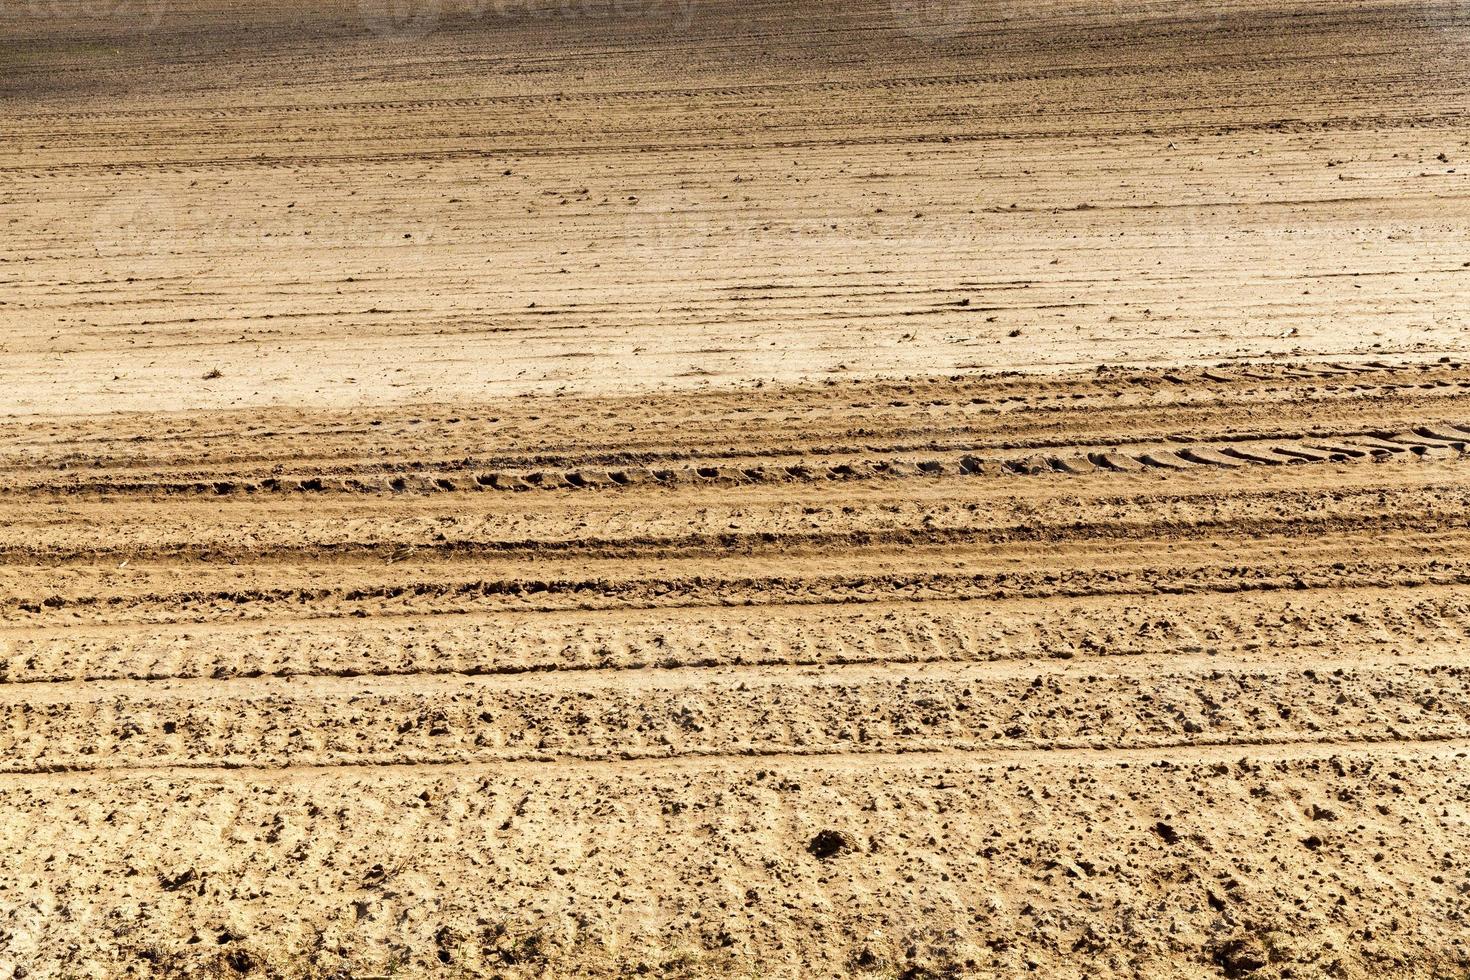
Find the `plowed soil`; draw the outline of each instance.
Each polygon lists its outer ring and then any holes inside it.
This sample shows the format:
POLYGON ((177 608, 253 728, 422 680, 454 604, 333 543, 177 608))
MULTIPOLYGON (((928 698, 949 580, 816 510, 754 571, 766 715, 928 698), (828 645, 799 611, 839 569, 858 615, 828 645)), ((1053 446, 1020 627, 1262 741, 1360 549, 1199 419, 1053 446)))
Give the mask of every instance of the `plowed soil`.
POLYGON ((0 16, 0 977, 730 976, 1463 977, 1470 968, 1470 403, 1467 6, 1453 3, 681 3, 236 7, 211 0, 102 9, 36 2, 0 16))

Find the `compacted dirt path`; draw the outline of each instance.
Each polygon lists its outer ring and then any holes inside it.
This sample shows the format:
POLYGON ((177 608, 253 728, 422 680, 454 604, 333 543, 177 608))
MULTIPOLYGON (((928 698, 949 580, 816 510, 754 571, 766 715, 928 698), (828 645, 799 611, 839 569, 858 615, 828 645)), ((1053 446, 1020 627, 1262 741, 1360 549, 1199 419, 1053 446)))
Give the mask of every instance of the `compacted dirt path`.
POLYGON ((1428 358, 1467 349, 1465 212, 1470 209, 1470 14, 1453 0, 1144 3, 1137 0, 359 0, 111 0, 15 0, 0 13, 0 413, 479 401, 503 393, 706 387, 736 381, 1141 364, 1210 363, 1269 355, 1428 358))
POLYGON ((1456 2, 734 2, 29 2, 0 15, 0 978, 516 976, 1463 977, 1470 966, 1470 525, 1469 190, 1470 7, 1456 2))

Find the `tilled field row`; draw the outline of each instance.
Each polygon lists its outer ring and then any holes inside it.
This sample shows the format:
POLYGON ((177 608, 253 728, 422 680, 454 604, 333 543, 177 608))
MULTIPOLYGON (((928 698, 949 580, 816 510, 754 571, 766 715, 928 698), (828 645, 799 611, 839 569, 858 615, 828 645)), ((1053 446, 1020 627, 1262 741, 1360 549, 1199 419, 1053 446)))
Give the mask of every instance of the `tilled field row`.
MULTIPOLYGON (((1035 480, 973 480, 986 466, 914 468, 930 478, 904 491, 714 478, 724 486, 623 486, 618 493, 486 497, 325 494, 312 514, 266 493, 199 501, 144 479, 116 501, 32 492, 0 535, 0 581, 7 583, 3 709, 11 714, 9 763, 25 769, 131 766, 341 765, 522 758, 926 750, 997 744, 1018 748, 1252 742, 1329 737, 1359 740, 1463 736, 1462 676, 1451 652, 1465 640, 1470 578, 1463 430, 1444 423, 1315 450, 1247 440, 1136 454, 1106 453, 1035 480), (1357 466, 1370 459, 1418 465, 1357 466)), ((1009 413, 1018 428, 1039 425, 1127 442, 1091 410, 1022 402, 1009 413)), ((889 401, 887 420, 923 436, 927 406, 889 401)), ((1370 398, 1327 407, 1343 426, 1386 410, 1370 398)), ((259 429, 210 434, 225 456, 247 453, 259 429)), ((1314 412, 1287 395, 1269 415, 1290 426, 1314 412)), ((750 394, 769 418, 778 416, 781 391, 750 394)), ((74 432, 53 428, 53 455, 91 425, 80 419, 74 432)), ((873 387, 860 384, 831 398, 861 405, 873 387)), ((1295 371, 1310 392, 1331 369, 1295 371)), ((391 440, 362 446, 361 456, 403 448, 391 440)), ((597 416, 597 400, 567 403, 597 416)), ((1018 477, 1041 465, 998 468, 1018 477)), ((722 433, 723 420, 690 433, 722 433)))
POLYGON ((1470 636, 1470 586, 1419 586, 1408 590, 1389 586, 1194 595, 1100 596, 1054 600, 1012 598, 975 601, 878 602, 861 605, 774 605, 731 607, 377 617, 369 620, 328 618, 281 621, 8 628, 0 631, 7 683, 21 688, 47 682, 259 677, 517 676, 524 674, 750 667, 819 668, 855 664, 925 665, 994 662, 1058 662, 1082 658, 1199 656, 1289 664, 1302 655, 1352 662, 1361 650, 1382 657, 1452 649, 1470 636))
POLYGON ((1418 741, 1470 738, 1469 672, 1454 644, 1388 658, 1303 657, 1287 669, 1266 658, 1154 657, 1046 665, 930 666, 914 677, 878 668, 830 668, 818 678, 767 667, 603 678, 584 674, 567 683, 541 675, 511 681, 408 677, 377 684, 358 678, 215 682, 101 682, 87 691, 31 685, 0 695, 5 772, 191 766, 368 765, 536 760, 964 750, 1129 749, 1164 746, 1269 744, 1293 740, 1418 741))
MULTIPOLYGON (((1389 963, 1452 964, 1463 954, 1448 925, 1412 952, 1392 905, 1415 901, 1451 924, 1470 914, 1454 850, 1465 829, 1463 760, 1470 749, 1470 538, 1464 445, 1453 419, 1470 417, 1455 366, 1403 367, 1424 384, 1343 393, 1330 372, 1304 368, 1266 388, 1202 390, 1066 375, 1056 382, 1091 394, 1051 401, 1037 378, 979 380, 1007 410, 962 412, 865 382, 646 400, 651 442, 615 400, 571 399, 530 410, 514 401, 353 414, 128 419, 148 439, 98 442, 95 419, 16 421, 0 515, 0 793, 31 832, 7 831, 15 875, 38 880, 55 853, 92 878, 85 895, 56 894, 155 976, 202 968, 293 977, 344 959, 371 977, 399 960, 498 971, 615 973, 638 966, 696 978, 758 961, 838 975, 879 963, 1037 970, 1085 950, 1161 976, 1236 960, 1243 936, 1268 935, 1283 963, 1316 964, 1326 943, 1389 963), (479 467, 412 468, 475 441, 483 458, 579 458, 581 440, 602 440, 614 455, 661 443, 698 462, 691 479, 593 482, 532 493, 446 492, 418 481, 373 492, 283 491, 295 473, 378 473, 378 479, 463 479, 479 467), (988 445, 982 465, 949 464, 956 451, 906 452, 911 472, 793 478, 786 459, 839 461, 838 447, 988 445), (293 953, 335 930, 376 943, 370 951, 293 953), (697 473, 730 465, 742 437, 742 398, 759 418, 737 477, 697 473), (160 940, 88 915, 137 907, 160 940), (1167 909, 1179 932, 1127 924, 1139 904, 1167 909), (819 924, 837 938, 816 957, 788 937, 819 924), (440 903, 421 923, 400 921, 429 888, 440 903), (1291 928, 1278 937, 1264 917, 1285 914, 1291 928)), ((24 946, 51 927, 18 905, 2 924, 24 946)))

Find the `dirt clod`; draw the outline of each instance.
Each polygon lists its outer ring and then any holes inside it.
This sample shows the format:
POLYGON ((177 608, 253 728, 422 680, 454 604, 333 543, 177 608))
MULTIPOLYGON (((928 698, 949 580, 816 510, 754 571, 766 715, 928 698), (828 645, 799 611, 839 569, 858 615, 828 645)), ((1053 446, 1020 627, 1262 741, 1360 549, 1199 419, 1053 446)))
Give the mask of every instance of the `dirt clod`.
POLYGON ((856 845, 852 838, 844 832, 830 829, 824 829, 811 838, 807 846, 808 852, 820 860, 827 860, 856 849, 856 845))

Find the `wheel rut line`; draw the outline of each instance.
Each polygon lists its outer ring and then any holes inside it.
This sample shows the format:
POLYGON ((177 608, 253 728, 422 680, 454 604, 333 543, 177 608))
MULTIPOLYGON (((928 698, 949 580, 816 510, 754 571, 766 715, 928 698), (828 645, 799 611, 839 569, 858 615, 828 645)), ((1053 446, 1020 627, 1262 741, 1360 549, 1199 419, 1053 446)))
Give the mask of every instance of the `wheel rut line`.
MULTIPOLYGON (((940 441, 967 431, 965 426, 906 425, 886 424, 889 441, 898 430, 924 439, 910 443, 894 441, 832 442, 852 435, 836 428, 830 433, 815 432, 784 436, 786 444, 761 447, 759 428, 742 432, 742 438, 756 445, 738 452, 667 442, 578 452, 574 446, 560 452, 506 453, 502 458, 402 458, 388 463, 372 459, 371 470, 362 470, 351 455, 322 456, 320 470, 323 476, 395 476, 442 471, 560 469, 575 471, 587 467, 634 467, 690 461, 749 465, 768 460, 814 457, 861 457, 910 456, 927 453, 970 453, 1019 454, 1050 450, 1227 444, 1279 440, 1385 438, 1400 430, 1383 426, 1261 430, 1207 434, 1162 432, 1133 437, 1126 428, 1116 432, 1100 429, 1084 439, 1036 438, 1030 441, 940 441)), ((238 473, 252 463, 268 469, 300 456, 237 452, 213 464, 221 468, 235 467, 238 473)), ((996 424, 1016 413, 1087 416, 1081 405, 1048 405, 1010 407, 994 414, 996 424)), ((412 431, 385 433, 370 429, 333 429, 319 434, 286 434, 293 438, 391 437, 413 435, 412 431)), ((268 438, 249 432, 223 432, 189 437, 190 441, 215 448, 218 444, 268 438)), ((137 468, 131 457, 80 459, 78 463, 105 463, 111 471, 137 468)), ((29 469, 24 461, 0 464, 0 472, 17 473, 29 469)), ((692 424, 711 429, 710 436, 725 431, 712 420, 692 420, 692 424)), ((1465 441, 1469 436, 1447 431, 1447 441, 1465 441)), ((185 468, 187 462, 167 462, 159 468, 185 468)), ((135 449, 136 439, 121 439, 117 444, 135 449)), ((1137 411, 1159 412, 1160 405, 1143 405, 1137 411)), ((942 407, 925 401, 924 410, 935 413, 942 407)), ((1226 407, 1212 406, 1218 414, 1225 414, 1226 407)), ((1124 408, 1108 406, 1114 415, 1124 408)), ((957 399, 956 408, 971 404, 957 399)), ((834 427, 842 416, 836 414, 831 423, 834 427)), ((68 440, 63 446, 79 444, 68 440)))
MULTIPOLYGON (((990 528, 882 528, 827 532, 753 531, 662 536, 636 535, 625 538, 467 540, 390 543, 367 541, 252 547, 173 545, 151 547, 122 545, 72 550, 0 545, 0 565, 27 566, 39 561, 94 564, 99 559, 126 558, 134 562, 169 563, 182 560, 194 566, 202 550, 215 561, 247 561, 258 566, 338 559, 381 559, 390 564, 403 560, 402 551, 411 550, 414 563, 448 563, 480 556, 540 556, 549 553, 605 559, 632 558, 699 558, 714 554, 817 554, 836 549, 847 551, 898 546, 977 546, 1016 543, 1069 543, 1099 540, 1156 541, 1160 525, 1120 521, 1043 526, 1036 523, 990 528)), ((1470 516, 1447 514, 1443 516, 1363 514, 1315 518, 1282 517, 1181 521, 1168 525, 1169 532, 1221 535, 1248 524, 1252 532, 1296 536, 1324 533, 1351 533, 1355 530, 1448 532, 1470 528, 1470 516)))
MULTIPOLYGON (((341 591, 326 589, 286 589, 240 599, 235 593, 196 594, 154 594, 131 597, 126 605, 183 606, 197 601, 230 602, 238 608, 258 608, 281 602, 339 601, 345 604, 370 599, 482 597, 521 597, 546 593, 601 596, 608 606, 524 604, 505 611, 558 613, 605 608, 655 610, 678 609, 716 609, 759 606, 749 595, 775 590, 789 595, 793 589, 847 591, 846 595, 826 596, 815 594, 805 601, 787 599, 782 606, 860 605, 898 600, 901 592, 911 592, 906 601, 916 604, 935 598, 951 600, 1015 597, 1019 588, 1025 597, 1037 599, 1088 598, 1100 596, 1199 595, 1312 590, 1396 584, 1400 589, 1470 584, 1470 571, 1450 572, 1439 569, 1440 560, 1431 560, 1421 572, 1397 566, 1377 574, 1362 568, 1350 579, 1344 571, 1337 582, 1307 582, 1302 575, 1328 575, 1321 567, 1269 570, 1270 578, 1231 578, 1227 568, 1187 568, 1168 581, 1162 576, 1132 575, 1133 581, 1106 580, 1110 587, 1047 583, 1027 586, 1008 574, 886 581, 878 579, 836 580, 724 580, 714 583, 726 590, 723 598, 698 599, 702 577, 679 583, 683 595, 667 602, 631 604, 625 596, 650 583, 636 580, 623 589, 609 589, 606 583, 567 583, 565 588, 544 588, 545 583, 504 582, 453 584, 424 591, 412 588, 341 591), (923 595, 920 591, 941 588, 963 591, 968 585, 971 594, 923 595), (888 589, 888 595, 866 595, 861 591, 876 586, 888 589), (1214 572, 1218 581, 1201 580, 1198 575, 1214 572)), ((42 609, 118 607, 125 604, 117 597, 88 596, 80 599, 17 604, 23 613, 40 614, 42 609)), ((452 606, 434 611, 438 615, 483 613, 487 610, 452 606)), ((353 612, 345 609, 337 616, 305 616, 296 618, 317 621, 353 618, 353 612)))
POLYGON ((1341 465, 1420 457, 1463 458, 1470 447, 1470 423, 1425 423, 1412 430, 1386 434, 1380 429, 1318 433, 1298 431, 1268 436, 1251 434, 1229 439, 1181 437, 1148 440, 1128 450, 1101 448, 1128 444, 1102 440, 1016 447, 997 456, 994 447, 942 449, 939 456, 926 456, 923 448, 889 457, 863 458, 861 449, 839 451, 806 460, 810 453, 794 452, 790 457, 807 461, 767 464, 759 457, 708 456, 708 465, 669 468, 626 466, 619 468, 409 472, 339 475, 335 473, 256 478, 238 475, 176 480, 58 480, 0 487, 0 497, 41 495, 214 496, 297 494, 367 495, 456 493, 494 491, 612 491, 641 486, 730 486, 959 477, 997 478, 1045 475, 1079 476, 1100 473, 1209 471, 1259 465, 1341 465), (827 455, 856 457, 836 464, 819 462, 827 455))
POLYGON ((519 693, 613 691, 620 693, 663 693, 743 685, 752 690, 895 683, 900 681, 961 683, 1038 678, 1174 678, 1322 672, 1361 673, 1394 669, 1413 670, 1464 666, 1459 647, 1446 641, 1429 653, 1418 644, 1412 654, 1393 656, 1378 648, 1368 657, 1291 653, 1273 650, 1161 654, 1154 652, 1040 658, 1032 657, 914 659, 748 660, 739 664, 554 667, 541 669, 421 670, 207 676, 128 677, 0 682, 0 704, 61 704, 115 700, 174 700, 198 703, 231 699, 410 696, 476 692, 519 693))
MULTIPOLYGON (((1000 598, 929 598, 919 603, 905 598, 856 602, 809 603, 776 601, 755 606, 719 606, 725 614, 765 618, 772 614, 783 614, 813 626, 828 618, 845 617, 871 625, 868 618, 885 608, 906 613, 919 609, 941 616, 998 610, 1016 616, 1015 608, 1041 603, 1088 602, 1101 607, 1119 598, 1110 592, 1090 597, 1054 596, 1011 596, 1000 598), (850 604, 852 613, 838 611, 850 604)), ((668 614, 704 624, 704 607, 609 608, 530 610, 479 610, 448 613, 432 612, 383 613, 357 623, 364 631, 379 623, 391 629, 414 625, 431 626, 447 615, 457 618, 457 625, 486 626, 507 621, 520 627, 544 627, 543 620, 560 618, 578 626, 623 623, 624 628, 650 625, 649 613, 657 611, 661 622, 668 614)), ((96 623, 73 625, 22 625, 0 622, 0 638, 13 642, 53 638, 130 636, 145 631, 150 635, 191 633, 203 629, 212 635, 256 632, 273 629, 280 620, 234 620, 206 622, 96 623)), ((1306 592, 1329 589, 1339 597, 1393 598, 1403 592, 1399 584, 1309 585, 1306 592)), ((1415 588, 1415 592, 1470 597, 1461 583, 1426 583, 1415 588)), ((308 616, 285 620, 289 623, 335 627, 341 616, 308 616)), ((1169 598, 1182 601, 1204 596, 1173 595, 1169 598)))
POLYGON ((978 748, 945 746, 918 749, 872 751, 774 749, 679 755, 560 755, 538 754, 478 762, 429 758, 406 758, 258 767, 242 761, 218 760, 154 766, 67 767, 49 766, 0 770, 0 784, 33 785, 42 780, 112 779, 154 776, 190 780, 221 777, 261 779, 318 778, 325 774, 366 775, 391 771, 416 771, 438 776, 512 774, 544 777, 557 769, 589 768, 595 772, 680 772, 745 764, 753 768, 775 764, 821 768, 869 768, 880 765, 926 768, 949 765, 1030 768, 1052 765, 1185 765, 1211 763, 1322 760, 1345 755, 1394 758, 1409 753, 1450 758, 1470 754, 1470 737, 1432 735, 1420 738, 1279 740, 1200 742, 1118 747, 1039 747, 1035 745, 978 748))
MULTIPOLYGON (((885 425, 885 432, 917 435, 933 432, 954 436, 964 427, 923 425, 921 416, 947 410, 986 409, 986 417, 998 421, 1018 412, 1041 418, 1089 415, 1089 402, 1102 401, 1108 414, 1157 413, 1161 406, 1152 403, 1114 404, 1117 395, 1151 387, 1169 390, 1212 389, 1233 380, 1205 370, 1191 379, 1172 373, 1155 374, 1109 387, 1090 386, 1091 377, 1070 380, 1084 389, 1070 394, 1008 393, 983 387, 969 396, 942 390, 921 394, 874 384, 836 406, 805 390, 767 395, 758 420, 739 419, 745 440, 767 428, 776 429, 776 416, 793 408, 820 413, 831 432, 803 434, 800 443, 741 453, 740 458, 939 451, 1019 451, 1082 445, 1075 440, 1046 439, 1028 443, 963 443, 940 447, 931 441, 884 446, 831 444, 832 439, 851 438, 850 425, 874 407, 909 410, 920 422, 885 425)), ((0 433, 14 429, 8 444, 37 452, 89 445, 115 446, 135 452, 142 446, 190 446, 217 449, 226 444, 312 439, 329 443, 347 438, 395 439, 421 434, 416 423, 392 416, 432 416, 437 432, 451 432, 480 423, 485 414, 500 414, 494 405, 393 406, 388 426, 380 416, 370 422, 347 419, 338 424, 312 427, 296 423, 160 435, 142 431, 132 435, 101 434, 68 436, 54 424, 31 434, 38 423, 15 422, 0 427, 0 433)), ((1337 406, 1343 415, 1363 414, 1341 389, 1343 380, 1354 380, 1349 390, 1356 400, 1381 387, 1390 397, 1403 390, 1401 384, 1369 385, 1357 380, 1362 372, 1412 371, 1413 366, 1350 369, 1316 364, 1304 375, 1265 376, 1275 385, 1233 391, 1230 403, 1184 402, 1179 408, 1220 413, 1265 402, 1280 402, 1305 386, 1342 399, 1337 406), (1302 376, 1317 383, 1303 386, 1302 376)), ((506 458, 475 460, 473 467, 522 469, 588 466, 636 466, 655 458, 666 463, 695 458, 717 460, 729 456, 667 438, 645 443, 615 443, 620 449, 583 452, 579 462, 571 448, 559 453, 507 454, 506 458)), ((1363 426, 1270 431, 1218 432, 1213 435, 1159 433, 1147 438, 1131 437, 1132 428, 1118 420, 1120 439, 1107 440, 1103 429, 1085 444, 1114 445, 1284 438, 1290 436, 1332 437, 1365 433, 1363 426)), ((692 412, 687 424, 721 432, 737 421, 729 393, 712 393, 715 404, 679 405, 678 412, 692 412)), ((220 465, 274 465, 301 458, 295 448, 291 453, 236 452, 220 460, 220 465)), ((463 470, 470 467, 463 457, 399 460, 406 473, 431 469, 463 470)), ((322 458, 346 463, 322 466, 322 475, 341 475, 354 457, 341 451, 322 458)), ((1456 381, 1437 376, 1431 383, 1450 395, 1470 384, 1470 375, 1456 381)), ((17 473, 29 468, 22 457, 0 461, 0 472, 17 473)), ((93 456, 80 461, 126 468, 127 460, 93 456)), ((1451 378, 1461 378, 1461 365, 1447 365, 1451 378)), ((85 427, 93 417, 82 416, 71 427, 85 427)), ((1253 381, 1243 374, 1235 382, 1253 381)), ((596 405, 608 402, 588 396, 596 405)), ((1391 431, 1375 426, 1371 432, 1391 431)))

